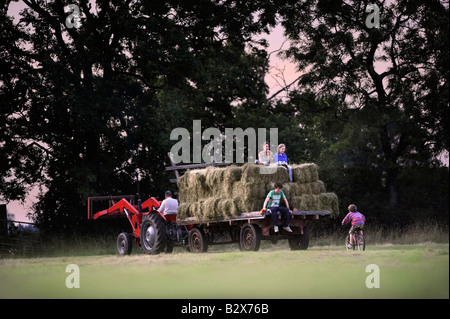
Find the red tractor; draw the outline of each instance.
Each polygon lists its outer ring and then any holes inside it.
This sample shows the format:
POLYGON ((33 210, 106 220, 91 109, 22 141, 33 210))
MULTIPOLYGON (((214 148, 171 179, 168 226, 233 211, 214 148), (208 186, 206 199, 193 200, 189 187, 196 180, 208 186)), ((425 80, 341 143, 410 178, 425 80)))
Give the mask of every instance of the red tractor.
POLYGON ((131 254, 133 239, 137 245, 142 247, 143 251, 148 254, 157 254, 163 252, 171 253, 175 246, 186 246, 188 243, 189 230, 193 227, 189 225, 178 226, 176 222, 176 215, 163 215, 157 210, 161 203, 153 197, 150 198, 140 205, 133 204, 135 196, 130 195, 128 196, 112 196, 90 197, 88 200, 88 218, 93 220, 106 216, 110 217, 115 216, 126 216, 130 223, 132 228, 132 233, 128 233, 124 232, 120 233, 117 239, 117 250, 120 255, 127 255, 131 254), (94 214, 92 213, 94 201, 104 201, 109 200, 110 204, 108 209, 102 210, 94 214), (118 198, 119 201, 115 202, 118 198))

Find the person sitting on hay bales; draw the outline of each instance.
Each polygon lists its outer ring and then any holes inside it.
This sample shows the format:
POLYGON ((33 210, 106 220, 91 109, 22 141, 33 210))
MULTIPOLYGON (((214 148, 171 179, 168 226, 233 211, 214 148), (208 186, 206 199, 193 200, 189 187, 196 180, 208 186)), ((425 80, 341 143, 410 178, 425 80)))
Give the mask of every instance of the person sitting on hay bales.
POLYGON ((289 232, 293 232, 289 226, 289 217, 290 212, 288 200, 282 190, 282 183, 276 182, 274 185, 274 189, 269 192, 265 200, 262 211, 266 211, 266 206, 270 210, 274 227, 274 231, 278 233, 278 218, 277 213, 280 212, 283 223, 283 229, 289 232), (280 202, 282 199, 285 201, 286 207, 279 206, 280 202))
POLYGON ((285 152, 285 146, 284 144, 280 144, 279 146, 278 144, 278 149, 277 153, 274 154, 274 159, 276 164, 282 166, 283 166, 288 169, 290 182, 294 181, 293 180, 292 174, 292 170, 291 166, 288 165, 287 160, 287 156, 285 152))
POLYGON ((274 159, 274 155, 272 151, 270 151, 270 147, 269 143, 265 142, 263 145, 263 149, 262 151, 258 153, 258 159, 257 164, 264 165, 266 165, 267 166, 275 163, 274 159))

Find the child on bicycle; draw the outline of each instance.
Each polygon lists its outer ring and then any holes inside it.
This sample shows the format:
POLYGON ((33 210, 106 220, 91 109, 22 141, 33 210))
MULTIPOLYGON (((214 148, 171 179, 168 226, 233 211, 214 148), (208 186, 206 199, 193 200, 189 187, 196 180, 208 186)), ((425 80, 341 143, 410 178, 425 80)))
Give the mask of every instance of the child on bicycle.
POLYGON ((349 212, 342 221, 342 225, 346 224, 351 223, 351 227, 349 231, 350 237, 350 244, 354 245, 355 240, 354 237, 356 231, 358 230, 362 230, 364 226, 365 222, 365 216, 359 212, 358 213, 356 205, 352 204, 347 208, 349 212))

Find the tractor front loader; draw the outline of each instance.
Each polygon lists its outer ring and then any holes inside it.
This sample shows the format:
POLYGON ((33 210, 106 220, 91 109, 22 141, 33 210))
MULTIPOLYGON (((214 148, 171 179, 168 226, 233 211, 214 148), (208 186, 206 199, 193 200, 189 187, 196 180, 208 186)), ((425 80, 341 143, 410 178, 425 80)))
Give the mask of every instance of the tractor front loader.
POLYGON ((189 225, 178 226, 176 222, 176 215, 164 215, 157 210, 161 203, 152 196, 141 205, 134 205, 135 196, 129 195, 127 196, 106 196, 92 197, 88 198, 88 218, 93 220, 117 216, 126 216, 131 225, 132 233, 123 232, 118 235, 116 244, 117 248, 117 252, 121 255, 128 255, 132 253, 133 241, 147 254, 158 254, 162 252, 171 253, 175 246, 186 246, 190 228, 189 225), (93 213, 94 201, 109 201, 109 208, 93 213))

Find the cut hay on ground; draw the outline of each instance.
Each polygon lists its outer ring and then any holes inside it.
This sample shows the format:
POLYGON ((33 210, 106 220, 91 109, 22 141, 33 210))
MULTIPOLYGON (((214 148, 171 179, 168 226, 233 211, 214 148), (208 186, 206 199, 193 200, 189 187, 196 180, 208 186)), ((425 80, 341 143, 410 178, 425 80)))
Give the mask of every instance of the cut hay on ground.
POLYGON ((178 181, 179 192, 178 197, 180 204, 178 211, 178 218, 183 219, 189 217, 195 217, 208 220, 216 220, 240 216, 242 212, 258 211, 262 209, 264 201, 267 195, 274 187, 275 182, 283 182, 283 191, 287 197, 291 209, 296 208, 301 211, 312 211, 329 210, 335 215, 338 211, 338 197, 333 193, 327 193, 325 185, 319 178, 319 167, 313 163, 291 165, 294 182, 289 182, 289 177, 287 169, 283 167, 277 167, 273 174, 260 174, 261 166, 247 163, 241 166, 232 165, 227 167, 210 167, 203 169, 188 170, 178 181))

